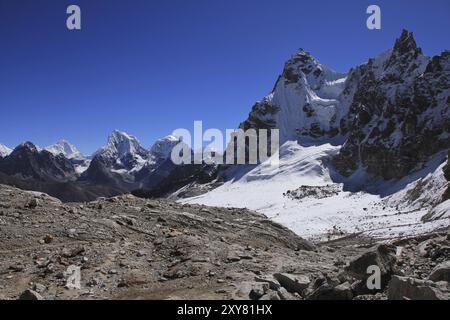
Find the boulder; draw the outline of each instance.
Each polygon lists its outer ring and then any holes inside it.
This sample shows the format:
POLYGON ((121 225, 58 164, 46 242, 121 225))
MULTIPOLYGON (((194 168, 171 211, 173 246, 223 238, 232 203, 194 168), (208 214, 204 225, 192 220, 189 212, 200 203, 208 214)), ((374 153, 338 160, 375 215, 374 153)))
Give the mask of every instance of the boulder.
POLYGON ((431 281, 423 280, 407 277, 393 276, 389 284, 388 295, 388 300, 446 300, 450 299, 450 294, 448 284, 443 282, 435 283, 431 281))
POLYGON ((298 300, 298 298, 296 296, 289 292, 283 287, 282 287, 276 291, 281 301, 282 300, 298 300))
POLYGON ((370 249, 359 257, 350 262, 349 266, 345 268, 347 272, 354 277, 365 282, 372 274, 367 272, 370 266, 377 266, 380 268, 381 276, 381 281, 382 289, 387 285, 394 271, 396 260, 396 247, 391 245, 381 244, 370 249))
POLYGON ((450 282, 450 260, 442 263, 435 267, 434 269, 431 273, 428 279, 435 282, 444 281, 450 282))
POLYGON ((278 274, 274 274, 274 278, 279 282, 281 286, 285 288, 288 292, 295 293, 302 295, 304 290, 307 289, 311 281, 310 280, 308 276, 299 275, 295 275, 283 273, 276 273, 278 274))
POLYGON ((274 278, 269 276, 270 277, 260 276, 256 276, 255 279, 256 282, 262 283, 266 283, 268 284, 270 289, 276 291, 281 287, 280 283, 274 278))
POLYGON ((350 283, 346 282, 335 287, 328 283, 324 283, 319 287, 311 294, 306 298, 309 300, 352 300, 353 296, 352 289, 350 283))
POLYGON ((249 294, 249 298, 252 300, 258 300, 262 298, 269 290, 269 284, 267 283, 258 283, 253 285, 251 290, 249 294))
POLYGON ((19 300, 44 300, 42 296, 38 293, 36 291, 30 290, 26 290, 20 295, 19 300))

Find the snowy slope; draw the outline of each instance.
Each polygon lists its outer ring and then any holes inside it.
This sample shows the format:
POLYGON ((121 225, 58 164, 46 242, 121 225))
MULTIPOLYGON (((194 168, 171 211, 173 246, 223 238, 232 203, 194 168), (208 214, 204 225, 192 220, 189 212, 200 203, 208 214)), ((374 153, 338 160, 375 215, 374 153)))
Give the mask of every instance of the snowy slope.
MULTIPOLYGON (((325 165, 332 155, 336 154, 340 148, 329 144, 305 147, 295 142, 288 142, 280 148, 280 165, 279 169, 269 166, 270 159, 237 179, 229 181, 220 187, 203 195, 181 201, 188 203, 196 203, 214 206, 237 207, 253 209, 288 227, 301 236, 314 240, 323 240, 348 234, 361 232, 366 235, 381 238, 388 238, 408 235, 432 230, 449 224, 448 220, 440 220, 424 223, 420 220, 431 210, 431 204, 416 206, 417 202, 407 205, 399 206, 400 202, 404 201, 408 190, 414 189, 419 182, 417 177, 411 177, 414 181, 404 186, 406 180, 397 182, 378 181, 377 186, 383 190, 400 188, 400 191, 384 197, 376 193, 346 191, 351 180, 340 183, 334 183, 332 177, 335 173, 325 165), (293 192, 303 186, 309 192, 293 192), (298 198, 288 194, 302 195, 298 198), (322 188, 310 188, 319 186, 322 188)), ((439 177, 443 175, 441 165, 431 174, 439 177)), ((438 183, 434 191, 442 190, 438 183)), ((235 177, 239 177, 239 172, 234 172, 235 177)), ((246 170, 242 167, 233 170, 246 170)))
POLYGON ((5 157, 9 155, 13 150, 6 146, 2 144, 0 144, 0 157, 5 157))

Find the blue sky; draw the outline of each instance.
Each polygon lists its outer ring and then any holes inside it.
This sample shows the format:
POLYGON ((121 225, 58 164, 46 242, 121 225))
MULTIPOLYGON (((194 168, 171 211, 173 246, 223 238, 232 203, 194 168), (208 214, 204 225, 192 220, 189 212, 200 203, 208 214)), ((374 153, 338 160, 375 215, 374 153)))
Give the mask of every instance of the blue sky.
POLYGON ((343 1, 257 0, 90 0, 83 1, 44 0, 0 0, 0 142, 12 146, 29 139, 42 147, 65 137, 86 154, 105 144, 108 133, 116 128, 137 136, 147 148, 157 138, 169 134, 176 128, 192 128, 194 120, 202 120, 206 128, 235 128, 247 115, 252 105, 271 90, 286 60, 300 47, 309 51, 323 63, 336 70, 344 72, 391 47, 403 28, 413 31, 419 44, 427 55, 433 55, 450 48, 450 0, 343 1), (382 10, 382 31, 371 31, 366 28, 366 7, 371 4, 379 4, 382 10), (82 9, 82 31, 66 30, 66 7, 77 3, 82 9))

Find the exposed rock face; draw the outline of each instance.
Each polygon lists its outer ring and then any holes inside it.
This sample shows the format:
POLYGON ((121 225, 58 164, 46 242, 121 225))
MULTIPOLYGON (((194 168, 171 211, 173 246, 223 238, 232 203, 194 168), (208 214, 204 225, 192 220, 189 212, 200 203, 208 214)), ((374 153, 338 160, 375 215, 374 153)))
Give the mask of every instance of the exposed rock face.
POLYGON ((450 151, 449 151, 447 164, 445 168, 444 169, 444 173, 445 177, 449 182, 450 180, 450 151))
MULTIPOLYGON (((449 154, 447 164, 444 168, 444 175, 446 179, 450 182, 450 151, 449 150, 449 154)), ((444 202, 448 200, 450 200, 450 183, 447 189, 444 193, 442 198, 442 202, 444 202)))
POLYGON ((419 168, 435 153, 450 146, 450 52, 446 51, 430 59, 422 54, 422 50, 417 46, 411 32, 403 31, 401 37, 397 40, 393 49, 352 70, 349 74, 341 100, 344 106, 348 104, 348 114, 342 119, 340 128, 342 133, 348 135, 348 139, 341 150, 340 154, 333 160, 340 173, 349 176, 362 166, 370 173, 388 179, 400 178, 408 174, 411 170, 419 168))

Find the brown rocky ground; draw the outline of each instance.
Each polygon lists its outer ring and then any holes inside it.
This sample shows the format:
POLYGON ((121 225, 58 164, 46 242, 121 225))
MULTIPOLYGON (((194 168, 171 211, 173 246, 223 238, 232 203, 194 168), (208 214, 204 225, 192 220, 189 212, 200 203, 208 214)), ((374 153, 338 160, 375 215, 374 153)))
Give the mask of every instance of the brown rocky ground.
POLYGON ((164 200, 151 201, 127 195, 85 203, 65 204, 44 194, 22 191, 12 187, 0 185, 0 299, 166 299, 334 299, 439 298, 448 299, 448 269, 437 267, 450 261, 449 240, 445 232, 433 234, 418 238, 398 240, 396 244, 372 248, 372 240, 349 237, 325 244, 312 245, 285 228, 253 212, 240 209, 211 208, 197 205, 183 205, 164 200), (365 286, 366 266, 375 264, 381 267, 384 287, 379 293, 368 291, 365 286), (394 285, 387 285, 392 276, 394 285))

